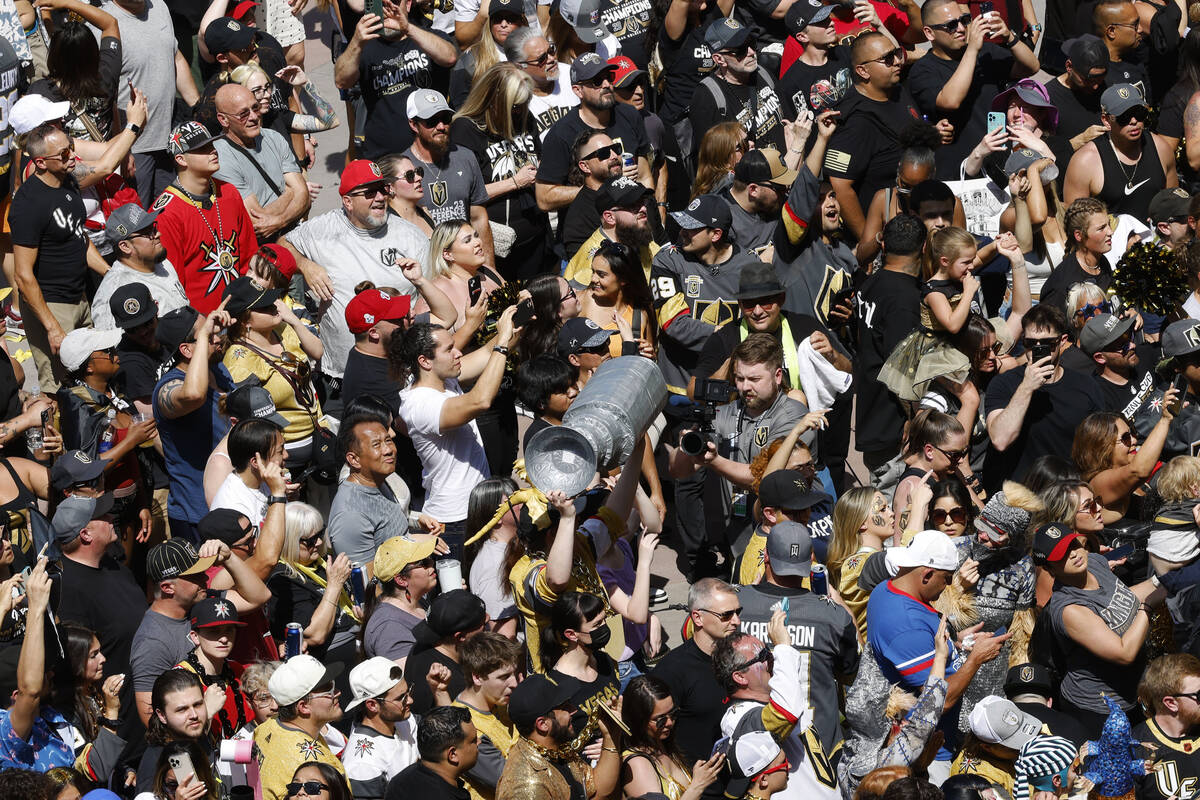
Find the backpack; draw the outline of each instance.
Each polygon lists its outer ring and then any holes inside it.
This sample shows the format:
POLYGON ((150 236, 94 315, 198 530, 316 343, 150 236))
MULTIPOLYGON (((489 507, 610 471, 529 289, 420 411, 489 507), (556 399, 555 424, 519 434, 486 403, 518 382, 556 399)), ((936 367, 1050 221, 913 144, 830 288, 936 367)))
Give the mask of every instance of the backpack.
MULTIPOLYGON (((695 159, 699 144, 699 140, 695 138, 689 114, 684 115, 672 126, 679 146, 687 173, 694 178, 696 169, 695 159)), ((710 74, 701 80, 699 86, 706 88, 714 99, 718 115, 724 117, 728 112, 726 100, 715 76, 710 74)), ((775 80, 761 64, 757 70, 759 79, 774 90, 776 86, 775 80)), ((753 108, 757 109, 757 92, 754 96, 753 108)))

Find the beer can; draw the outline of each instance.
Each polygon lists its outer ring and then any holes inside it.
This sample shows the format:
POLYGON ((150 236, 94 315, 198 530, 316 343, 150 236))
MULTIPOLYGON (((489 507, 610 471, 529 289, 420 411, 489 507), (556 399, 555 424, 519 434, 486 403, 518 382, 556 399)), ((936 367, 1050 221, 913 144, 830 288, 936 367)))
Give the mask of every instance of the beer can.
POLYGON ((354 565, 351 570, 350 577, 350 585, 351 595, 354 603, 361 606, 365 603, 365 575, 362 567, 358 565, 354 565))
POLYGON ((303 628, 300 623, 292 622, 286 625, 285 654, 285 659, 288 659, 301 653, 301 648, 303 632, 303 628))
POLYGON ((827 595, 827 575, 824 565, 814 562, 811 566, 811 590, 814 594, 827 595))
POLYGON ((622 163, 624 167, 629 167, 634 166, 636 160, 634 154, 630 153, 622 153, 622 163))

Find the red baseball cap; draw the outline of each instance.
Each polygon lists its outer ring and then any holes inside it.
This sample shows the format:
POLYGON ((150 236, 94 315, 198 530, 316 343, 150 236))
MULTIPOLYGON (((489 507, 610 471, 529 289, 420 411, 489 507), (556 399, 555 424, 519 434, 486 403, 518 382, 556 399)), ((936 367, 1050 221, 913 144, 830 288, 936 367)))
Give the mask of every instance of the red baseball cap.
POLYGON ((608 65, 616 69, 612 77, 612 84, 615 88, 619 88, 625 85, 629 85, 638 77, 646 74, 644 70, 638 69, 635 63, 628 56, 620 55, 608 60, 608 65))
POLYGON ((277 244, 268 244, 260 247, 258 254, 277 268, 284 277, 290 281, 298 269, 297 263, 293 254, 287 248, 277 244))
POLYGON ((260 4, 252 0, 242 0, 242 2, 237 3, 227 15, 236 20, 241 21, 241 18, 251 11, 260 4))
POLYGON ((395 321, 403 319, 407 316, 411 306, 411 298, 407 295, 393 296, 381 290, 371 289, 359 293, 348 302, 345 312, 345 317, 349 331, 356 335, 364 333, 380 321, 395 321))
POLYGON ((1031 554, 1034 562, 1040 565, 1058 562, 1064 559, 1073 545, 1077 540, 1086 542, 1086 537, 1073 531, 1070 527, 1061 523, 1050 523, 1040 526, 1035 530, 1032 541, 1031 554))
POLYGON ((339 188, 339 194, 344 196, 355 189, 368 184, 386 182, 379 167, 374 161, 367 159, 358 159, 348 164, 342 173, 339 188))

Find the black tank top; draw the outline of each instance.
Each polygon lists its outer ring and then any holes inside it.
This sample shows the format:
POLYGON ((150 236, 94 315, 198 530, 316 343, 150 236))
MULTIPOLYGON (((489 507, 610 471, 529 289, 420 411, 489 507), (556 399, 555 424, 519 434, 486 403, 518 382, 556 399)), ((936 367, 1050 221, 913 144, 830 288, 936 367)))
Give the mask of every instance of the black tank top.
POLYGON ((1136 165, 1128 165, 1118 160, 1110 138, 1105 136, 1095 140, 1102 165, 1104 183, 1098 197, 1104 202, 1112 215, 1129 214, 1140 220, 1145 220, 1148 216, 1150 201, 1159 190, 1165 188, 1165 174, 1150 132, 1143 133, 1141 155, 1136 165))
POLYGON ((13 511, 19 511, 31 508, 36 508, 38 498, 23 482, 6 458, 0 458, 0 462, 8 472, 17 488, 17 496, 9 502, 0 505, 0 512, 13 511))

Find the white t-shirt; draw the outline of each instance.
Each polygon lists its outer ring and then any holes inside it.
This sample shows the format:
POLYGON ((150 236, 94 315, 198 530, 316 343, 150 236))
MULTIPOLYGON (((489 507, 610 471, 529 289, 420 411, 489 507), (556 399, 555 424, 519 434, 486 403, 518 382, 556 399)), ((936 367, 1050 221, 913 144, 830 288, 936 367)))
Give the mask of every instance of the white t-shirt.
POLYGON ((153 273, 145 273, 134 269, 119 261, 114 262, 102 278, 92 302, 92 314, 93 326, 98 330, 112 329, 116 326, 110 308, 109 299, 118 288, 131 283, 140 283, 145 285, 158 305, 158 317, 176 309, 190 304, 174 268, 169 261, 165 260, 155 265, 153 273))
POLYGON ((457 380, 450 380, 443 392, 429 387, 412 387, 400 393, 400 413, 423 467, 422 483, 426 491, 426 499, 422 511, 440 522, 458 522, 466 519, 469 495, 473 487, 489 476, 489 470, 480 434, 474 420, 465 425, 442 432, 440 421, 443 406, 449 399, 463 394, 457 380))
POLYGON ((416 761, 419 756, 416 741, 416 719, 411 715, 408 719, 395 723, 395 736, 389 737, 363 725, 356 725, 349 737, 341 758, 355 798, 383 798, 390 779, 416 761))
POLYGON ((325 351, 321 362, 322 372, 341 378, 354 339, 345 322, 345 308, 353 296, 354 286, 368 279, 378 287, 392 287, 415 298, 416 291, 395 263, 400 259, 409 258, 425 264, 429 239, 414 225, 390 213, 386 225, 374 231, 364 231, 352 225, 341 210, 334 210, 303 223, 287 235, 286 239, 306 257, 325 268, 334 287, 334 299, 320 321, 320 335, 325 351))
POLYGON ((532 95, 529 102, 529 111, 536 124, 539 136, 543 140, 550 127, 565 116, 571 109, 578 105, 580 101, 572 89, 569 77, 569 66, 560 62, 556 84, 553 90, 545 96, 532 95))
POLYGON ((268 498, 259 490, 248 488, 236 473, 232 473, 227 476, 215 495, 210 507, 212 509, 225 508, 235 510, 246 515, 252 525, 261 525, 266 513, 268 498))

